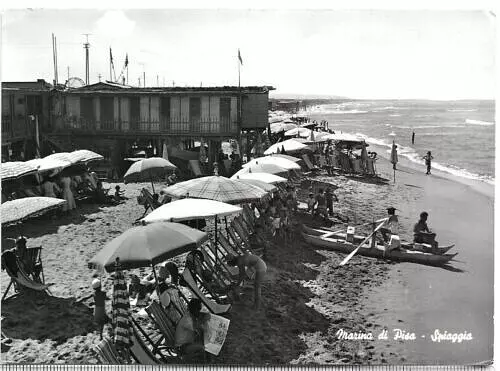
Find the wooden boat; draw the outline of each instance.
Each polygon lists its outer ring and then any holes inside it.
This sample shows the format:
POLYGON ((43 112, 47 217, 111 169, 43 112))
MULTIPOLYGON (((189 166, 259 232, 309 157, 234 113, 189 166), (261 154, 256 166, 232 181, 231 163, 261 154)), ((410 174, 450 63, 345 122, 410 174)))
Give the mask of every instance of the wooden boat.
MULTIPOLYGON (((414 244, 401 244, 400 248, 387 252, 385 245, 378 242, 372 249, 371 245, 371 241, 367 241, 358 251, 358 254, 369 257, 379 258, 403 262, 410 262, 428 265, 440 266, 446 264, 458 254, 447 254, 445 253, 455 245, 446 246, 439 249, 439 253, 435 254, 428 252, 419 251, 412 248, 414 244)), ((348 254, 358 247, 365 238, 364 236, 355 235, 352 243, 346 240, 346 233, 338 233, 322 229, 311 228, 304 225, 302 233, 305 241, 315 246, 348 254)))

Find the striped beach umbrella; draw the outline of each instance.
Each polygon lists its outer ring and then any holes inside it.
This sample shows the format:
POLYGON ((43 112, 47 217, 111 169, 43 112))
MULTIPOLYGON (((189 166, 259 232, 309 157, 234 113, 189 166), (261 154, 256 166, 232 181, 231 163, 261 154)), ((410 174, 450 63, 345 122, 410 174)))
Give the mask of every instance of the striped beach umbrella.
POLYGON ((164 189, 165 193, 171 197, 180 198, 203 198, 233 204, 258 201, 267 196, 267 193, 260 188, 221 176, 206 176, 208 177, 197 178, 175 184, 164 189))
POLYGON ((120 268, 119 259, 117 259, 113 281, 113 294, 112 311, 113 309, 112 321, 114 332, 114 343, 117 348, 129 348, 132 344, 131 338, 132 334, 132 327, 130 319, 130 305, 128 292, 125 277, 120 268))
POLYGON ((19 162, 5 162, 0 165, 0 172, 1 180, 4 181, 6 180, 20 178, 20 177, 34 173, 37 171, 37 167, 31 164, 27 164, 26 162, 19 162))

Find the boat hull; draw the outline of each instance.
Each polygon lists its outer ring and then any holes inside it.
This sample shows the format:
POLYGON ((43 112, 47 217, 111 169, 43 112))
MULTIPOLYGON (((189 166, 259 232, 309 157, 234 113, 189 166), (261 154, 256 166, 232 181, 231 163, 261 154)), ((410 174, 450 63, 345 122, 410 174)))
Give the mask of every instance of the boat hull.
MULTIPOLYGON (((408 262, 436 266, 440 266, 446 264, 452 260, 458 254, 443 254, 439 255, 418 251, 409 250, 402 248, 386 252, 384 245, 376 245, 373 249, 368 241, 358 250, 358 254, 364 256, 401 262, 408 262)), ((307 233, 305 229, 302 234, 306 242, 313 246, 348 254, 358 247, 359 243, 351 243, 339 238, 326 237, 320 234, 314 235, 307 233)))

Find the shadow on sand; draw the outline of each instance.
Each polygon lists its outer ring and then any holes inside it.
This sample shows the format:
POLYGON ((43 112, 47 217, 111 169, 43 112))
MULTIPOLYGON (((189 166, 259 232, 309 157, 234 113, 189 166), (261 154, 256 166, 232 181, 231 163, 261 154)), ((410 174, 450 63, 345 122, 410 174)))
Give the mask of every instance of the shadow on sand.
POLYGON ((2 331, 10 338, 23 340, 30 339, 36 339, 42 341, 46 339, 50 339, 60 344, 75 336, 81 335, 85 335, 94 330, 92 310, 88 307, 81 303, 77 303, 74 298, 65 298, 50 296, 44 293, 38 293, 30 291, 26 291, 18 295, 9 299, 2 304, 1 313, 4 318, 2 322, 2 331))

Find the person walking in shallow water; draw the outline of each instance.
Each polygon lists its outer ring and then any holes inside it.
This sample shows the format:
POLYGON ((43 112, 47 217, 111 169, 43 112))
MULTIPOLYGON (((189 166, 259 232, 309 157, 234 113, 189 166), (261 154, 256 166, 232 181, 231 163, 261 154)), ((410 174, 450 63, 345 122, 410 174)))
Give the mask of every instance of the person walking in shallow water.
POLYGON ((425 161, 426 167, 427 165, 427 170, 426 175, 430 175, 431 173, 431 161, 433 158, 432 154, 431 156, 431 151, 428 151, 427 154, 423 158, 425 161))

